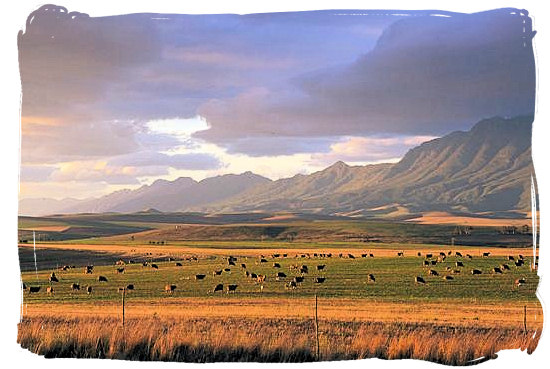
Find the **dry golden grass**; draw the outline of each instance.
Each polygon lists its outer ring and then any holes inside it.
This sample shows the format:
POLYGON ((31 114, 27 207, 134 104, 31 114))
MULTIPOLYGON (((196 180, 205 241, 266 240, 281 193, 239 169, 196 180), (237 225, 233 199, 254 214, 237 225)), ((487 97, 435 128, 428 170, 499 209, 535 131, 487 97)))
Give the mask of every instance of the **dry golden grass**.
MULTIPOLYGON (((80 244, 58 243, 37 243, 36 247, 41 249, 74 250, 113 253, 130 256, 139 255, 149 251, 155 256, 168 256, 200 255, 204 256, 213 255, 221 256, 234 255, 256 257, 260 255, 268 255, 276 253, 287 253, 291 257, 297 254, 301 254, 319 252, 330 253, 337 255, 341 253, 358 255, 364 252, 374 252, 376 257, 395 257, 398 252, 405 250, 405 256, 416 256, 418 251, 423 254, 449 250, 480 256, 484 252, 489 252, 494 256, 502 256, 522 254, 529 257, 532 248, 475 247, 455 246, 436 246, 419 245, 412 247, 407 247, 400 245, 382 247, 378 245, 371 247, 366 246, 361 249, 356 248, 336 247, 327 246, 322 248, 318 247, 298 247, 290 249, 284 248, 241 248, 237 247, 217 248, 194 247, 190 245, 157 245, 153 247, 149 245, 103 244, 80 244)), ((27 248, 33 248, 32 244, 22 244, 18 247, 27 248)))
POLYGON ((420 224, 437 224, 441 225, 446 224, 455 224, 465 226, 471 226, 482 227, 489 226, 493 227, 510 226, 515 226, 520 227, 526 224, 531 226, 532 220, 529 216, 524 219, 495 218, 479 217, 459 216, 444 212, 427 212, 420 217, 406 220, 412 222, 420 224))
MULTIPOLYGON (((155 317, 128 319, 124 327, 115 318, 39 318, 25 319, 19 324, 18 343, 32 352, 49 357, 111 358, 133 360, 188 361, 195 362, 232 361, 299 362, 316 360, 315 326, 312 319, 251 319, 239 318, 217 319, 155 317)), ((320 338, 320 360, 357 359, 375 357, 387 359, 413 358, 454 365, 463 365, 480 358, 493 358, 499 350, 520 348, 530 353, 536 348, 541 330, 524 332, 517 328, 498 328, 462 327, 416 323, 346 322, 321 320, 319 324, 320 338)))
MULTIPOLYGON (((393 323, 397 322, 443 324, 458 326, 496 327, 523 328, 524 306, 527 306, 527 326, 532 329, 541 328, 543 321, 542 308, 539 303, 484 303, 452 301, 444 302, 390 302, 359 299, 336 298, 324 299, 320 298, 318 306, 318 315, 324 319, 338 321, 363 321, 393 323)), ((307 319, 313 316, 314 302, 313 298, 246 298, 238 299, 185 297, 181 298, 137 300, 129 298, 126 302, 126 317, 139 319, 154 316, 169 318, 190 318, 225 319, 234 317, 250 319, 268 318, 273 319, 307 319)), ((121 316, 121 307, 120 303, 94 301, 89 303, 35 303, 22 306, 23 317, 33 319, 43 317, 53 318, 58 317, 83 318, 92 317, 117 318, 121 316)))

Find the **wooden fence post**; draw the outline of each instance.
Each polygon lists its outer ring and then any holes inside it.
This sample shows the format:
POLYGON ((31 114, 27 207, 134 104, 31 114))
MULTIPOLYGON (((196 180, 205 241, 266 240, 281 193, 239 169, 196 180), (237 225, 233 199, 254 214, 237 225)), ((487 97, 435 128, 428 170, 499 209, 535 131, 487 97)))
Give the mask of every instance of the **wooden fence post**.
POLYGON ((126 287, 123 288, 122 299, 122 325, 124 328, 125 322, 125 297, 126 287))
POLYGON ((315 294, 315 324, 316 344, 316 357, 318 362, 320 359, 320 350, 319 339, 318 320, 318 307, 317 294, 315 294))
POLYGON ((526 335, 527 331, 526 318, 526 305, 524 305, 524 332, 526 335))

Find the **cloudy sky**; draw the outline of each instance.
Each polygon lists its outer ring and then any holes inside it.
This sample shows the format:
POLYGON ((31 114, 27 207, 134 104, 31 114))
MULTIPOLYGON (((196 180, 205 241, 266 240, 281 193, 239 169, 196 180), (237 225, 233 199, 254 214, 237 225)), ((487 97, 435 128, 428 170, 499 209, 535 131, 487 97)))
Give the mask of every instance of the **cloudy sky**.
POLYGON ((82 198, 101 195, 122 188, 134 188, 159 178, 174 179, 183 175, 198 179, 226 173, 240 173, 249 170, 273 179, 317 171, 339 160, 354 165, 397 161, 411 147, 455 130, 467 130, 482 118, 534 113, 535 75, 530 19, 519 12, 509 9, 467 15, 442 12, 334 11, 239 15, 176 15, 142 14, 94 18, 56 6, 45 6, 31 15, 18 39, 22 87, 21 197, 82 198))

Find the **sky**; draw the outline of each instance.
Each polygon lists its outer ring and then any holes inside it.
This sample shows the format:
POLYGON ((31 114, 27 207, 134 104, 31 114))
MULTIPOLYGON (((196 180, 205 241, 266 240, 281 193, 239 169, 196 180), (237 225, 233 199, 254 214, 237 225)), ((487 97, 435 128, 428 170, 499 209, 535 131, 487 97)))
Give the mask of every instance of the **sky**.
POLYGON ((98 196, 123 188, 136 188, 160 178, 172 180, 185 175, 198 180, 216 175, 249 171, 274 179, 318 171, 340 160, 352 165, 398 161, 411 147, 456 130, 467 130, 483 118, 533 114, 535 101, 535 72, 530 18, 511 8, 467 15, 443 12, 331 11, 236 15, 189 15, 137 14, 94 18, 62 7, 47 5, 32 13, 18 38, 22 90, 20 198, 84 198, 98 196))

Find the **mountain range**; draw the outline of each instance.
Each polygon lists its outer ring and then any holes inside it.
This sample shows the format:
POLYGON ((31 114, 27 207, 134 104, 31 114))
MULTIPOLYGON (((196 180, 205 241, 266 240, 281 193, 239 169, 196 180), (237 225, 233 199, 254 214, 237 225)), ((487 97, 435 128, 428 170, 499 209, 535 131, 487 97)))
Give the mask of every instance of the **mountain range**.
POLYGON ((408 151, 399 162, 361 166, 350 166, 340 161, 321 171, 306 175, 301 174, 274 181, 253 173, 231 174, 208 178, 198 182, 184 176, 173 181, 159 180, 134 190, 121 190, 102 197, 82 200, 21 199, 19 211, 20 215, 40 215, 64 213, 134 212, 152 209, 163 212, 194 211, 217 213, 261 211, 272 212, 285 211, 355 216, 385 214, 400 212, 449 211, 475 213, 528 212, 531 208, 531 178, 534 174, 531 155, 532 115, 512 118, 496 117, 479 121, 469 132, 458 131, 424 143, 408 151))

